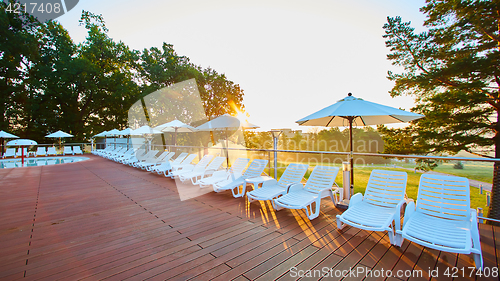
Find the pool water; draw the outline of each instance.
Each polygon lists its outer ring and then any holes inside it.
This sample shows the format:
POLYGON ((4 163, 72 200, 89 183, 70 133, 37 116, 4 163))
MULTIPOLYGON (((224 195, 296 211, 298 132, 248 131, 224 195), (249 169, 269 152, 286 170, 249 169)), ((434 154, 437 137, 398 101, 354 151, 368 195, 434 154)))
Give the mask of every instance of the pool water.
POLYGON ((90 159, 86 157, 39 157, 35 158, 25 158, 23 166, 20 158, 0 160, 0 169, 5 168, 28 167, 40 166, 61 164, 77 162, 82 161, 90 159))

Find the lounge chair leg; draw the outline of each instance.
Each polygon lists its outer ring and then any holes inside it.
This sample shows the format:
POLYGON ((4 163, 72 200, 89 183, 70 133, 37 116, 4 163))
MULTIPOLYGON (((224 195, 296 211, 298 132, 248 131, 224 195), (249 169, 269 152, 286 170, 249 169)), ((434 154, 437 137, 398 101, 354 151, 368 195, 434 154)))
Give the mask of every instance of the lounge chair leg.
POLYGON ((345 223, 344 225, 340 219, 340 215, 338 215, 336 216, 337 224, 337 229, 341 230, 342 229, 345 227, 345 223))

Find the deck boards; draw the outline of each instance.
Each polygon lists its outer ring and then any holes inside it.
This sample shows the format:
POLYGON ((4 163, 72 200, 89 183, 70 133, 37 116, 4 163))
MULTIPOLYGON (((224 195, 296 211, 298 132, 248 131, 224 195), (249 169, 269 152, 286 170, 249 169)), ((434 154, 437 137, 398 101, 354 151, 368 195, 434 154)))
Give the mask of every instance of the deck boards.
MULTIPOLYGON (((61 165, 0 170, 0 249, 0 280, 54 280, 58 279, 107 280, 302 280, 321 280, 319 273, 328 268, 335 270, 422 270, 424 278, 390 278, 371 276, 348 276, 343 280, 429 280, 429 269, 442 273, 449 267, 467 268, 474 266, 471 256, 440 252, 405 241, 401 247, 391 246, 387 234, 356 229, 348 226, 341 231, 336 230, 335 215, 340 213, 329 200, 323 199, 321 216, 310 222, 302 211, 284 210, 275 213, 268 202, 256 202, 249 204, 244 198, 234 199, 229 192, 218 194, 187 185, 180 186, 183 197, 193 197, 182 202, 175 181, 137 169, 94 156, 89 156, 91 160, 61 165), (317 275, 303 279, 292 273, 289 269, 314 271, 317 275)), ((480 224, 481 239, 485 266, 490 268, 499 266, 500 228, 480 224)), ((436 280, 471 280, 471 278, 450 278, 441 274, 436 280)), ((484 277, 473 279, 492 280, 484 277)))

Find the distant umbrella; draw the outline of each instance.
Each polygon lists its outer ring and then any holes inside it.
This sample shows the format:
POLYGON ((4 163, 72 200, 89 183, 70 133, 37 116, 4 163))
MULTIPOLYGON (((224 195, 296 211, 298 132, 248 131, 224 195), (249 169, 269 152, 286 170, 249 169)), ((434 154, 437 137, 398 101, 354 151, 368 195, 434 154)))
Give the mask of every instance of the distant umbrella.
POLYGON ((193 127, 178 120, 174 120, 172 121, 153 128, 157 130, 164 132, 173 132, 174 134, 174 140, 173 142, 175 147, 177 140, 177 133, 192 132, 196 131, 197 130, 193 127))
POLYGON ((2 157, 4 153, 4 139, 20 138, 18 136, 11 134, 2 130, 0 130, 0 137, 2 146, 1 149, 2 157))
POLYGON ((44 137, 51 138, 59 138, 59 145, 61 149, 61 138, 73 137, 74 136, 70 134, 60 130, 58 131, 47 135, 44 137))

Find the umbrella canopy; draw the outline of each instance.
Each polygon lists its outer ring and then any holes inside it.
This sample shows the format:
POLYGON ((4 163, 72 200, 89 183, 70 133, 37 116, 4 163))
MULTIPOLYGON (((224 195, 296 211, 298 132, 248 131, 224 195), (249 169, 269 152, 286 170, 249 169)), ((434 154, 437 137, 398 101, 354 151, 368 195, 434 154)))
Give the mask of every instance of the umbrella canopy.
POLYGON ((131 132, 134 130, 130 128, 127 128, 118 132, 120 133, 118 134, 123 135, 131 135, 131 132))
POLYGON ((301 119, 295 122, 300 125, 307 126, 320 126, 331 127, 346 126, 346 120, 352 118, 352 121, 357 125, 364 125, 362 126, 407 122, 424 117, 423 115, 418 114, 379 104, 367 101, 360 98, 356 98, 349 94, 350 95, 334 104, 301 119))
POLYGON ((173 138, 174 138, 173 142, 175 147, 177 139, 177 133, 180 133, 193 132, 197 130, 195 128, 176 119, 170 122, 165 123, 156 127, 153 129, 158 130, 164 132, 174 132, 173 138))
POLYGON ((8 144, 5 145, 10 146, 24 146, 37 145, 37 142, 33 140, 25 139, 15 139, 17 140, 12 140, 6 143, 8 144))
POLYGON ((237 129, 235 128, 252 129, 259 128, 259 126, 246 122, 241 122, 238 118, 225 114, 194 128, 197 130, 204 131, 210 131, 224 129, 232 129, 230 128, 237 129))
POLYGON ((424 117, 423 115, 418 114, 371 102, 353 96, 350 92, 347 97, 338 101, 338 102, 296 121, 299 125, 308 126, 323 126, 328 127, 349 126, 350 158, 349 158, 351 169, 351 190, 353 187, 354 180, 353 173, 353 160, 352 129, 353 123, 356 125, 374 125, 394 123, 404 123, 424 117))
POLYGON ((58 131, 47 135, 44 137, 53 138, 58 138, 73 137, 73 135, 67 133, 60 130, 58 131))
POLYGON ((0 138, 19 138, 18 136, 11 134, 2 130, 0 130, 0 138))
POLYGON ((0 151, 3 156, 4 152, 4 139, 9 138, 19 138, 19 137, 12 134, 6 132, 2 130, 0 130, 1 147, 1 149, 0 151))
POLYGON ((100 133, 93 136, 94 138, 97 137, 106 137, 107 133, 107 131, 104 131, 100 133))
POLYGON ((154 134, 161 134, 162 132, 158 130, 152 128, 147 125, 145 125, 137 129, 131 131, 133 132, 129 133, 132 135, 137 135, 154 134))

